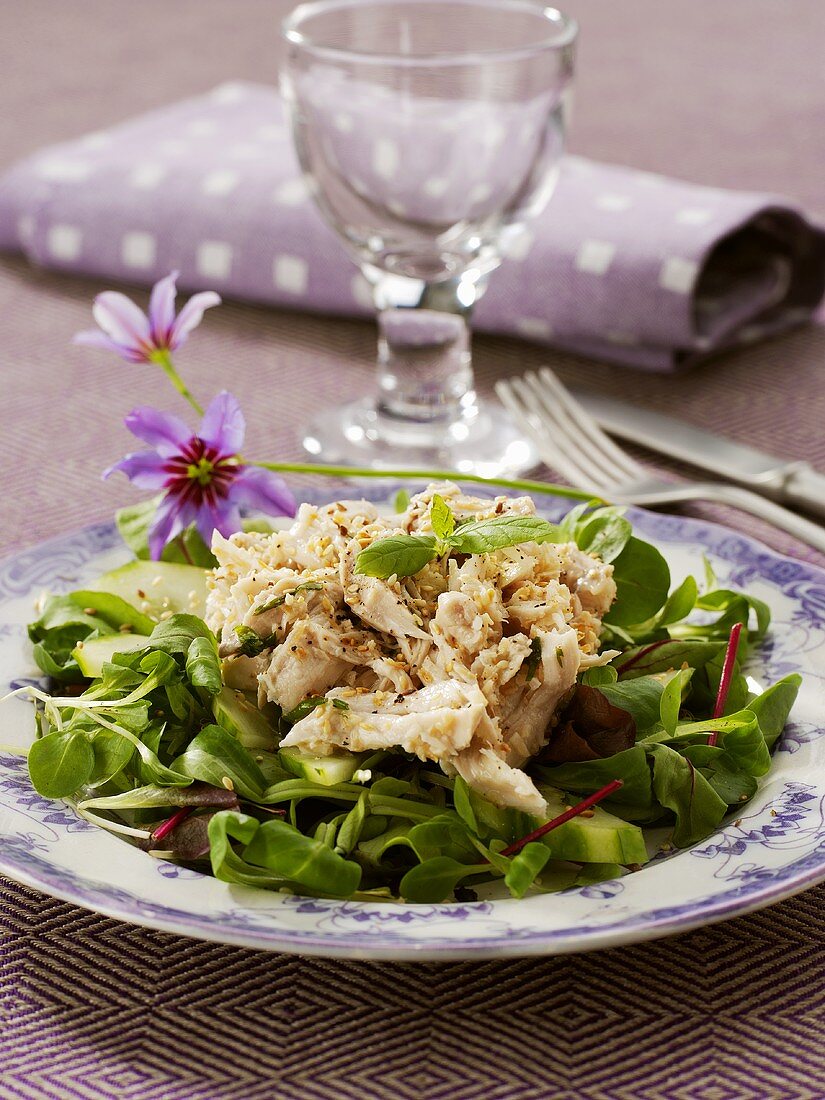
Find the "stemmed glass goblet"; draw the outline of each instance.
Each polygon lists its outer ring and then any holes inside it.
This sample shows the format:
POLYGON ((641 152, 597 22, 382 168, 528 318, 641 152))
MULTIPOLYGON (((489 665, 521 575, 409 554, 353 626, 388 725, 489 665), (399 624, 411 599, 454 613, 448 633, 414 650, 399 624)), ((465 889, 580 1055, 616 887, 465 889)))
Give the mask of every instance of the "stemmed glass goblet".
POLYGON ((508 244, 544 206, 552 192, 563 147, 566 93, 572 78, 576 24, 556 10, 524 0, 321 0, 298 7, 283 23, 287 52, 282 81, 300 163, 317 205, 360 266, 378 308, 378 396, 321 412, 304 434, 304 448, 321 461, 377 467, 428 466, 492 476, 515 475, 535 465, 535 455, 499 406, 478 400, 474 388, 468 325, 469 315, 508 244))

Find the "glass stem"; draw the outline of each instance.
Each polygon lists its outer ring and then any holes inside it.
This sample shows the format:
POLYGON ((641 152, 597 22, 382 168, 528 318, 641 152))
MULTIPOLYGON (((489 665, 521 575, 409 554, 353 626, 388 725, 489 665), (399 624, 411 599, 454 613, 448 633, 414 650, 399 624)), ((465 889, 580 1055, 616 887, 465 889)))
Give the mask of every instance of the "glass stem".
POLYGON ((436 421, 454 421, 473 415, 476 408, 468 320, 473 305, 483 292, 485 283, 476 273, 431 283, 406 276, 368 270, 373 277, 374 296, 379 313, 378 368, 379 393, 377 411, 387 417, 426 424, 436 421))

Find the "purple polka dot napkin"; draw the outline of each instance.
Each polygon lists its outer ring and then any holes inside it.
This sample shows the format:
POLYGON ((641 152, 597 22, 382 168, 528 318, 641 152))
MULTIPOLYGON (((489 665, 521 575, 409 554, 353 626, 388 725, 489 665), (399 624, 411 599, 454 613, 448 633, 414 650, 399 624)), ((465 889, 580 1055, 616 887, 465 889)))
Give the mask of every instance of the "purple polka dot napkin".
MULTIPOLYGON (((234 82, 102 132, 43 150, 0 176, 0 249, 23 251, 34 263, 111 280, 149 283, 176 267, 187 289, 213 288, 230 297, 344 315, 364 315, 373 311, 369 287, 313 204, 297 165, 281 99, 273 88, 234 82)), ((825 234, 793 206, 770 195, 724 191, 567 156, 552 201, 528 228, 505 242, 506 257, 477 308, 474 326, 484 331, 513 335, 649 370, 674 370, 726 347, 755 340, 811 318, 825 290, 825 234)), ((363 168, 389 178, 393 169, 383 145, 363 168)), ((434 195, 436 180, 421 183, 434 195)), ((339 121, 346 134, 346 104, 339 121)))

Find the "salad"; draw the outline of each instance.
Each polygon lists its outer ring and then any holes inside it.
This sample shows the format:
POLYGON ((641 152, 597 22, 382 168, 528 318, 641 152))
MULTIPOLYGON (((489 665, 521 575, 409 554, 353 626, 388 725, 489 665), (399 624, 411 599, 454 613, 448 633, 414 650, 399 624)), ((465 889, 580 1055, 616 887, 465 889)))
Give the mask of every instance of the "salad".
POLYGON ((539 517, 530 497, 471 497, 451 483, 437 483, 385 510, 361 499, 301 506, 292 524, 279 530, 264 522, 212 542, 216 566, 136 559, 81 591, 48 597, 29 631, 38 665, 55 683, 52 694, 37 690, 37 737, 27 757, 32 784, 45 797, 70 799, 83 817, 158 856, 204 870, 227 882, 336 898, 386 897, 413 902, 465 900, 503 887, 517 898, 639 871, 654 852, 697 843, 754 793, 797 694, 800 678, 794 674, 754 695, 740 669, 750 648, 769 630, 769 608, 749 595, 717 587, 711 570, 672 587, 668 564, 656 548, 636 536, 621 509, 580 503, 557 525, 539 517))
POLYGON ((636 536, 624 511, 564 486, 461 475, 462 482, 579 500, 558 524, 540 518, 530 496, 466 496, 443 471, 382 471, 251 460, 242 452, 246 424, 235 397, 221 391, 204 410, 178 373, 171 357, 220 298, 213 291, 197 294, 176 314, 176 272, 154 286, 146 315, 121 292, 103 292, 94 301, 98 330, 78 334, 75 341, 113 352, 136 369, 160 370, 202 419, 194 433, 179 416, 144 405, 127 414, 126 427, 150 448, 128 455, 110 468, 156 496, 118 512, 118 528, 136 558, 81 590, 46 597, 28 631, 48 688, 22 687, 35 700, 36 736, 27 756, 31 782, 43 797, 70 800, 81 816, 159 858, 178 861, 230 883, 335 898, 383 898, 428 903, 476 897, 479 891, 550 892, 635 872, 658 851, 695 844, 753 795, 799 691, 799 675, 753 691, 740 666, 769 629, 769 609, 748 594, 719 587, 710 568, 673 586, 667 561, 655 547, 636 536), (291 518, 297 511, 284 472, 433 481, 414 497, 399 492, 394 512, 357 499, 301 506, 288 526, 241 519, 250 510, 291 518))

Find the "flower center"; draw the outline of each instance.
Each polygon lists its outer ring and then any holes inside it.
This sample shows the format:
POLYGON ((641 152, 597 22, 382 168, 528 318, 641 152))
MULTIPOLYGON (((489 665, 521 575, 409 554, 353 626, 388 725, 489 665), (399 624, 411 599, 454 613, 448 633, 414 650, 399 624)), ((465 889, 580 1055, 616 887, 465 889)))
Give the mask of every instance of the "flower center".
POLYGON ((227 497, 230 485, 243 465, 238 456, 222 454, 216 447, 194 435, 181 449, 179 453, 168 460, 165 467, 168 477, 166 485, 181 501, 189 501, 199 505, 204 502, 214 504, 218 499, 227 497))
POLYGON ((213 462, 203 454, 196 463, 190 463, 187 468, 187 476, 197 481, 203 487, 209 484, 212 478, 215 467, 213 462))

